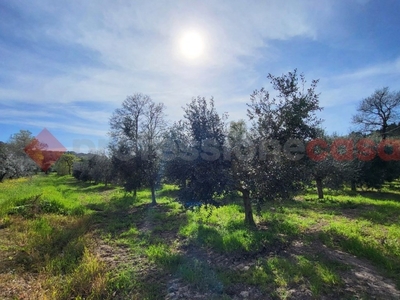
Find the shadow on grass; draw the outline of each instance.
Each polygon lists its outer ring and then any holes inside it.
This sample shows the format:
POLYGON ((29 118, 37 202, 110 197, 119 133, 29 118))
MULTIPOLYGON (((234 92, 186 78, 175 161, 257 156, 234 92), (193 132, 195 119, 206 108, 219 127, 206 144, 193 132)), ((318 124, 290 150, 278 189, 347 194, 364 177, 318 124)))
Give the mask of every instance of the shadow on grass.
POLYGON ((388 192, 368 191, 360 191, 359 194, 366 198, 373 200, 380 201, 382 200, 385 201, 389 200, 390 201, 400 202, 400 194, 388 192))
POLYGON ((369 244, 357 237, 348 236, 334 229, 328 229, 330 230, 319 232, 318 237, 326 245, 332 248, 339 248, 360 258, 366 258, 379 268, 387 273, 388 276, 395 280, 397 287, 400 288, 400 278, 397 276, 400 272, 400 257, 386 254, 378 245, 369 244))
MULTIPOLYGON (((122 265, 115 275, 116 276, 111 282, 111 288, 124 297, 132 299, 160 299, 164 297, 167 289, 167 280, 170 276, 170 269, 156 263, 159 267, 154 267, 144 258, 146 249, 161 243, 172 243, 176 240, 179 229, 182 225, 187 223, 187 214, 176 208, 174 203, 163 202, 153 206, 146 197, 137 198, 127 195, 120 195, 112 198, 107 202, 85 205, 92 210, 91 218, 93 227, 100 236, 113 247, 121 247, 128 250, 129 256, 125 260, 126 266, 122 265), (136 263, 132 265, 132 258, 136 263)), ((169 255, 169 246, 163 250, 163 255, 169 255)))
MULTIPOLYGON (((304 287, 308 288, 312 294, 312 299, 321 297, 323 295, 330 296, 329 299, 340 299, 341 287, 341 280, 337 271, 344 268, 345 266, 320 256, 294 255, 292 256, 277 256, 265 257, 258 260, 257 265, 252 267, 245 271, 240 273, 229 271, 227 273, 229 281, 240 283, 246 282, 249 284, 257 287, 266 294, 273 296, 273 299, 286 299, 288 295, 289 288, 294 292, 299 291, 300 293, 289 298, 298 299, 303 299, 304 287), (302 285, 302 289, 297 288, 302 285)), ((311 295, 308 294, 305 298, 308 299, 311 295)))
POLYGON ((82 193, 89 192, 94 193, 98 192, 102 192, 116 189, 116 187, 110 184, 109 183, 106 187, 104 184, 98 184, 91 182, 87 182, 79 181, 72 177, 64 181, 63 183, 78 192, 84 192, 82 193))
MULTIPOLYGON (((378 200, 374 203, 361 203, 358 201, 353 201, 352 199, 346 200, 339 200, 328 197, 324 199, 315 199, 317 198, 307 199, 303 202, 288 204, 288 207, 306 209, 308 209, 315 212, 328 214, 332 215, 343 216, 350 219, 363 219, 377 224, 386 225, 390 225, 398 222, 398 217, 400 214, 400 206, 390 202, 386 202, 382 200, 378 200)), ((374 200, 374 198, 369 198, 374 200)))
POLYGON ((186 234, 189 238, 189 242, 198 247, 209 248, 216 252, 228 255, 234 258, 255 257, 264 253, 278 253, 287 247, 293 239, 297 237, 299 233, 298 227, 281 219, 276 219, 259 223, 257 229, 253 229, 246 226, 242 220, 235 220, 229 222, 222 228, 215 224, 201 224, 193 225, 186 234))
POLYGON ((89 223, 88 218, 64 218, 58 219, 50 217, 41 217, 29 222, 30 230, 29 239, 24 247, 16 253, 15 260, 16 264, 20 266, 25 270, 29 271, 38 272, 45 268, 53 274, 67 274, 72 272, 78 265, 83 255, 86 241, 83 237, 89 230, 89 223))
POLYGON ((174 199, 178 198, 179 194, 179 189, 164 189, 160 191, 157 191, 157 196, 160 198, 164 197, 168 197, 174 199))
POLYGON ((132 299, 136 300, 143 299, 155 300, 162 299, 168 286, 160 279, 167 275, 166 271, 158 269, 150 269, 145 273, 138 275, 136 271, 132 267, 126 266, 119 269, 117 273, 109 280, 108 289, 112 291, 114 296, 109 299, 132 299))
POLYGON ((122 236, 131 240, 127 242, 130 247, 142 249, 149 260, 155 264, 158 268, 146 267, 147 272, 135 278, 135 289, 140 289, 142 298, 157 299, 163 297, 170 279, 179 278, 199 290, 218 294, 224 292, 224 286, 217 270, 214 270, 214 266, 209 264, 202 254, 208 247, 220 252, 229 254, 232 258, 242 256, 250 257, 264 251, 278 253, 281 249, 289 244, 289 240, 296 231, 293 226, 281 220, 271 221, 265 229, 251 230, 245 226, 243 221, 230 221, 222 231, 215 226, 196 223, 195 234, 184 240, 184 245, 178 249, 184 252, 175 252, 173 244, 177 241, 177 235, 182 226, 188 225, 188 214, 172 204, 163 202, 155 207, 147 203, 135 204, 134 199, 122 198, 114 200, 112 206, 103 205, 102 210, 97 212, 93 215, 98 221, 96 228, 102 234, 111 234, 114 241, 122 236), (153 287, 157 283, 157 289, 148 287, 153 287), (190 251, 186 252, 189 247, 190 251))
POLYGON ((132 196, 126 195, 124 196, 111 198, 110 201, 101 203, 87 204, 86 207, 94 211, 92 217, 97 225, 96 228, 103 234, 111 233, 112 235, 119 234, 133 226, 135 226, 142 230, 150 230, 155 234, 165 231, 169 231, 175 235, 183 223, 187 222, 187 215, 181 211, 172 211, 171 204, 163 202, 154 206, 150 203, 145 203, 132 196))
POLYGON ((398 223, 400 212, 400 207, 389 203, 387 204, 380 204, 376 206, 375 205, 367 204, 363 206, 359 209, 344 209, 340 211, 342 215, 350 219, 356 220, 357 219, 364 220, 372 222, 376 224, 388 226, 398 223))
MULTIPOLYGON (((187 282, 207 289, 219 291, 221 287, 210 285, 206 279, 217 275, 213 272, 209 273, 205 272, 204 261, 185 257, 179 254, 170 252, 170 246, 182 226, 188 225, 188 219, 186 213, 177 213, 171 204, 163 202, 156 207, 130 196, 115 197, 108 202, 93 205, 88 203, 87 207, 95 211, 92 216, 100 233, 116 239, 134 226, 139 232, 132 234, 132 243, 139 241, 144 249, 149 249, 148 245, 161 248, 160 253, 150 254, 158 268, 149 267, 145 275, 135 279, 135 289, 140 289, 142 298, 158 299, 167 288, 166 282, 169 274, 182 278, 187 282), (158 245, 164 242, 165 248, 158 245)), ((290 242, 294 238, 298 237, 299 229, 297 225, 285 220, 283 212, 281 217, 275 217, 259 224, 261 229, 253 231, 246 228, 242 221, 232 221, 221 227, 216 224, 208 224, 201 222, 197 223, 188 237, 189 244, 206 248, 209 247, 220 252, 235 256, 255 256, 265 252, 279 254, 290 242)), ((385 257, 380 250, 369 245, 355 238, 350 238, 337 232, 329 231, 321 235, 321 239, 333 247, 338 247, 357 256, 367 258, 393 275, 400 271, 399 260, 385 257)), ((361 204, 351 201, 328 199, 321 201, 311 201, 302 204, 297 202, 288 203, 289 206, 347 216, 354 219, 365 218, 381 224, 388 221, 385 215, 365 214, 374 209, 374 204, 361 204)), ((385 204, 380 201, 379 208, 389 211, 393 211, 395 207, 389 203, 385 204)), ((170 191, 157 194, 161 197, 169 197, 170 191)), ((286 269, 278 261, 275 268, 286 269)), ((218 277, 212 282, 222 282, 218 277)), ((273 272, 266 268, 268 274, 273 272)))

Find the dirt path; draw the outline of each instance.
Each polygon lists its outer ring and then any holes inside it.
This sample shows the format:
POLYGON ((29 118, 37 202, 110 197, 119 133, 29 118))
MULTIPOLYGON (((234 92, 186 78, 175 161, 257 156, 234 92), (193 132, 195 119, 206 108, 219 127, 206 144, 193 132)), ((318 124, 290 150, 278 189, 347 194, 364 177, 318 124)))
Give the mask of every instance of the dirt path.
MULTIPOLYGON (((194 246, 188 247, 184 250, 187 257, 205 262, 211 267, 215 267, 237 271, 246 271, 256 264, 257 259, 262 258, 266 258, 275 256, 288 258, 297 255, 307 255, 311 256, 322 255, 327 259, 339 262, 348 266, 348 270, 344 270, 340 271, 340 275, 345 285, 332 291, 331 295, 321 296, 321 299, 347 299, 352 297, 354 299, 400 299, 400 292, 392 280, 383 277, 377 269, 367 261, 363 260, 341 251, 330 249, 318 242, 306 246, 300 241, 294 241, 290 246, 285 249, 281 249, 280 253, 261 253, 251 258, 229 257, 225 255, 213 253, 211 250, 203 250, 194 246)), ((210 299, 214 296, 217 300, 218 294, 210 292, 200 293, 192 289, 178 278, 169 282, 169 293, 165 299, 210 299)), ((236 284, 225 291, 232 299, 273 299, 268 295, 264 294, 256 287, 243 284, 236 284)), ((288 299, 315 299, 309 289, 299 285, 298 287, 292 287, 289 292, 288 299)))
POLYGON ((334 260, 349 266, 349 270, 345 271, 342 271, 340 275, 345 285, 342 290, 347 294, 350 294, 361 298, 365 297, 368 299, 400 299, 400 292, 396 287, 395 283, 391 279, 383 277, 376 267, 366 260, 360 259, 348 253, 331 249, 319 242, 314 242, 310 245, 306 245, 301 241, 293 241, 291 248, 287 250, 291 254, 303 254, 314 255, 316 254, 325 256, 327 259, 334 260))

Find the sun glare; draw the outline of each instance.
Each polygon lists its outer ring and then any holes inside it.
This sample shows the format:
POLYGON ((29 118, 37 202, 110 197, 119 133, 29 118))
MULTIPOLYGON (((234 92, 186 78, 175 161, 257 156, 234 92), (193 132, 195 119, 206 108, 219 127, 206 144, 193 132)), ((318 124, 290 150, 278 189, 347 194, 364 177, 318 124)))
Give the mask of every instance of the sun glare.
POLYGON ((180 44, 181 51, 184 56, 189 59, 193 59, 197 58, 202 55, 204 48, 204 44, 203 39, 199 33, 192 31, 184 34, 181 39, 180 44))

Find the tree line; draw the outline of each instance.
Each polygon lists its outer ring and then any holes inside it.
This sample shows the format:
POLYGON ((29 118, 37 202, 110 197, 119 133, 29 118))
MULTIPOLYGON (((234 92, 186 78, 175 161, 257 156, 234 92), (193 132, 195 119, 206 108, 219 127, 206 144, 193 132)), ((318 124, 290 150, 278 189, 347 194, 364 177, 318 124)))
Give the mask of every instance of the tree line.
MULTIPOLYGON (((359 130, 346 136, 328 135, 322 129, 322 120, 317 117, 317 112, 322 110, 319 103, 320 94, 316 91, 319 80, 313 80, 308 85, 304 76, 295 70, 279 76, 267 75, 274 91, 271 95, 265 88, 253 91, 247 106, 247 120, 228 121, 228 116, 217 111, 213 98, 208 100, 203 97, 193 98, 183 109, 183 118, 172 124, 167 123, 163 103, 156 103, 147 95, 135 94, 126 98, 121 107, 115 110, 110 119, 110 143, 107 151, 89 154, 85 159, 79 159, 70 153, 64 154, 54 168, 74 175, 78 180, 118 184, 134 195, 141 188, 149 188, 151 192, 151 202, 156 205, 156 190, 163 183, 171 183, 179 186, 179 201, 184 204, 193 203, 208 205, 218 205, 222 196, 232 193, 240 194, 243 204, 246 224, 254 227, 253 208, 260 209, 265 201, 290 199, 315 182, 319 198, 323 198, 323 187, 339 189, 348 184, 354 192, 358 187, 381 188, 384 183, 400 177, 400 148, 396 138, 399 133, 399 120, 400 92, 392 92, 387 88, 377 90, 370 96, 361 101, 353 118, 354 124, 360 125, 359 130), (370 155, 379 151, 385 155, 370 155), (357 159, 369 155, 370 159, 357 159), (345 159, 350 153, 352 159, 345 159), (331 155, 332 150, 338 155, 331 155)), ((7 144, 0 144, 0 151, 15 143, 15 137, 7 144)), ((7 171, 8 177, 25 176, 24 174, 7 171)))

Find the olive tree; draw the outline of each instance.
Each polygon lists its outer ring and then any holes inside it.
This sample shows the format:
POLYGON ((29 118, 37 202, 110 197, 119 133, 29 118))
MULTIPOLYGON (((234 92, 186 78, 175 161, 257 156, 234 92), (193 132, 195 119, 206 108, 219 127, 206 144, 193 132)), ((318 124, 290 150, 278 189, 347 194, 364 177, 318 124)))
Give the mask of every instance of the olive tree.
POLYGON ((196 202, 204 204, 215 204, 214 200, 215 196, 220 195, 226 191, 227 181, 227 165, 223 157, 224 146, 226 139, 226 128, 225 124, 226 114, 219 115, 214 105, 213 99, 207 100, 203 97, 197 97, 184 107, 184 119, 174 125, 168 136, 169 145, 175 149, 171 153, 174 157, 166 162, 165 168, 166 172, 165 175, 170 179, 180 184, 181 190, 180 198, 181 202, 196 202))
POLYGON ((319 101, 319 95, 315 91, 319 80, 313 80, 308 88, 303 74, 297 75, 297 69, 281 76, 267 75, 275 92, 275 96, 271 97, 269 92, 263 88, 252 93, 248 107, 248 115, 252 122, 251 138, 257 153, 251 163, 252 172, 246 171, 239 175, 243 178, 252 175, 252 185, 250 189, 250 199, 256 203, 290 198, 298 191, 303 188, 305 181, 309 180, 306 160, 302 159, 305 151, 304 146, 305 142, 316 137, 318 133, 321 120, 316 116, 316 112, 320 110, 319 101))
POLYGON ((245 214, 245 218, 244 222, 251 227, 255 227, 255 223, 253 215, 252 202, 250 196, 255 184, 255 173, 256 169, 254 160, 255 150, 253 142, 244 120, 240 120, 236 122, 234 121, 230 123, 227 139, 227 146, 225 153, 230 163, 230 181, 232 189, 241 192, 245 214))
POLYGON ((25 150, 26 147, 35 140, 30 131, 26 130, 20 130, 19 132, 12 135, 11 136, 7 143, 1 143, 0 148, 0 181, 6 178, 16 178, 30 175, 33 173, 38 171, 38 167, 32 159, 32 158, 28 156, 25 150))

